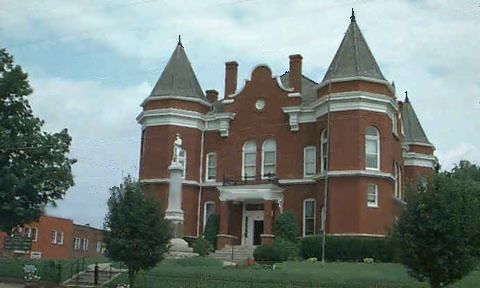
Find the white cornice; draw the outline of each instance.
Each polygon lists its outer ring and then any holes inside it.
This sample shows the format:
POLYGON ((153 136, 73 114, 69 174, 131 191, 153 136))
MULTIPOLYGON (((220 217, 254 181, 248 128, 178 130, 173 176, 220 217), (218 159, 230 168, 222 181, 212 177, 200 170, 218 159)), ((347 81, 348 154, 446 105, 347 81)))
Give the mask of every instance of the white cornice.
POLYGON ((434 169, 437 163, 438 163, 438 159, 433 155, 419 153, 411 152, 404 152, 403 154, 404 162, 404 166, 411 166, 424 167, 434 169))
POLYGON ((331 94, 330 97, 324 96, 307 105, 282 107, 282 110, 289 115, 289 122, 291 131, 298 131, 298 125, 302 123, 311 123, 316 122, 319 117, 321 117, 329 112, 333 112, 357 110, 371 111, 385 114, 393 121, 394 114, 399 110, 398 106, 394 98, 380 94, 358 91, 354 91, 350 92, 346 92, 331 94))
MULTIPOLYGON (((370 177, 385 178, 393 181, 395 180, 395 176, 393 174, 374 170, 336 170, 334 171, 328 171, 328 177, 351 177, 355 176, 362 177, 370 177)), ((318 174, 313 178, 316 179, 324 179, 327 173, 323 172, 318 174)))
POLYGON ((221 136, 224 137, 228 136, 229 132, 230 121, 234 119, 236 113, 210 113, 206 115, 195 111, 185 110, 173 108, 162 108, 160 109, 148 110, 140 113, 137 117, 137 121, 142 125, 142 129, 151 126, 171 125, 198 129, 198 130, 203 131, 207 130, 212 131, 219 131, 221 136))
POLYGON ((314 179, 310 178, 306 178, 304 179, 280 179, 277 181, 281 184, 287 185, 302 184, 309 184, 316 183, 316 181, 314 179))
POLYGON ((144 111, 140 113, 137 117, 137 121, 142 125, 142 129, 151 126, 171 125, 198 129, 202 131, 205 129, 205 115, 201 113, 194 111, 185 110, 172 108, 164 108, 158 109, 144 111))
POLYGON ((219 197, 220 201, 227 201, 231 200, 234 201, 257 200, 261 199, 266 200, 281 200, 283 197, 283 193, 284 189, 273 184, 259 184, 257 185, 249 185, 227 186, 219 186, 218 189, 220 193, 219 197))
POLYGON ((192 97, 178 96, 170 95, 166 95, 164 96, 148 96, 148 97, 144 99, 140 106, 143 107, 148 101, 159 100, 178 100, 194 102, 199 103, 205 106, 210 107, 211 107, 211 103, 203 99, 192 97))

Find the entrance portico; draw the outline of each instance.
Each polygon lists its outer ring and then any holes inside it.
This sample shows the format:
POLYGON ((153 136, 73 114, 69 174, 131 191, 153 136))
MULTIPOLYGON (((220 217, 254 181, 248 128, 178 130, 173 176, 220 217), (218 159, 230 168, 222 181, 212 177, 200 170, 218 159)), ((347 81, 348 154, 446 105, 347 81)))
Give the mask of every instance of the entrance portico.
POLYGON ((274 217, 276 211, 280 212, 282 208, 283 194, 284 189, 272 183, 267 184, 247 185, 221 186, 217 188, 220 192, 219 199, 221 201, 220 210, 220 222, 219 233, 217 236, 217 248, 220 249, 227 245, 240 244, 244 246, 253 246, 272 243, 274 236, 272 232, 272 225, 274 217), (241 205, 241 222, 236 219, 232 219, 232 216, 237 218, 240 215, 232 215, 232 210, 231 208, 233 204, 241 205), (242 226, 240 235, 234 235, 233 231, 238 229, 233 229, 232 225, 237 225, 241 223, 242 226))

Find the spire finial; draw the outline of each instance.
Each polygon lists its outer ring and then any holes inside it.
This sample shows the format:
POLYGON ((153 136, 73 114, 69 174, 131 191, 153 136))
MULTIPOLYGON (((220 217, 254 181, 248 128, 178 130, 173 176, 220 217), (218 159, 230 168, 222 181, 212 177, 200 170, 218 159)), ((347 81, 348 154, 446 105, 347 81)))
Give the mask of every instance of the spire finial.
POLYGON ((404 100, 405 103, 409 103, 408 92, 409 91, 405 91, 405 102, 404 100))
POLYGON ((183 45, 181 41, 181 36, 179 33, 178 37, 178 41, 177 46, 179 46, 183 47, 183 45))
POLYGON ((351 9, 352 13, 350 18, 351 20, 351 22, 355 22, 356 21, 355 16, 354 10, 352 7, 352 11, 351 9))

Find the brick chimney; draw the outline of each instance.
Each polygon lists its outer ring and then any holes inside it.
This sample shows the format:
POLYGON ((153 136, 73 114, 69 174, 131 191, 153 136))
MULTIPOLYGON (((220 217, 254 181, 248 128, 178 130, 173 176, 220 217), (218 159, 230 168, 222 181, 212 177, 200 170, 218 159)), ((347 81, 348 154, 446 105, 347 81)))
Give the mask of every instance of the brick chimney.
POLYGON ((237 86, 237 81, 238 63, 235 61, 225 62, 225 69, 226 67, 225 76, 225 98, 229 95, 234 94, 236 90, 237 86))
POLYGON ((214 103, 218 101, 218 94, 219 94, 217 90, 211 89, 210 90, 206 90, 206 97, 209 103, 214 103))
POLYGON ((289 57, 290 61, 289 82, 289 86, 294 89, 293 92, 297 93, 301 93, 302 71, 302 56, 298 54, 294 54, 296 55, 290 55, 289 57))

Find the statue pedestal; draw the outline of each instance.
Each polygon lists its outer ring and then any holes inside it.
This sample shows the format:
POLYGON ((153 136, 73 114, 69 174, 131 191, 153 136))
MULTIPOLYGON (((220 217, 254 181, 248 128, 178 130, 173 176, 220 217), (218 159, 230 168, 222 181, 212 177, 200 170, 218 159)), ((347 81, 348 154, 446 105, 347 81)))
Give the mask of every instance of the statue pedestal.
POLYGON ((200 255, 198 253, 194 253, 192 248, 188 247, 188 243, 184 240, 180 238, 174 238, 170 240, 169 247, 169 251, 167 255, 167 258, 174 258, 174 259, 191 257, 198 256, 200 255))
POLYGON ((169 184, 168 203, 168 207, 165 212, 165 219, 169 220, 172 226, 172 236, 175 238, 183 238, 183 229, 184 213, 181 207, 182 197, 182 176, 183 168, 181 164, 175 162, 170 165, 169 169, 170 173, 169 184))

